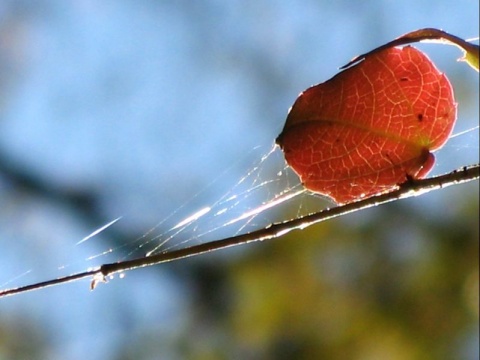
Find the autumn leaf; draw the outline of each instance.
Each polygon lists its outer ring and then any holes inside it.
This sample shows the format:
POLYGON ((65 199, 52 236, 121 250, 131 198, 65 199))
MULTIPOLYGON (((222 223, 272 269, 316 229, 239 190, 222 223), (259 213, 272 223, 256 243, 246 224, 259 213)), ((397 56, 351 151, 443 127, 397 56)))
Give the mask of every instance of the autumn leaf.
POLYGON ((412 47, 408 46, 403 48, 388 47, 366 55, 365 60, 341 72, 331 79, 308 89, 299 96, 290 110, 283 130, 276 142, 283 150, 286 161, 299 176, 307 189, 329 197, 339 204, 352 202, 370 196, 390 191, 409 179, 425 177, 435 162, 432 151, 440 148, 448 139, 456 119, 456 106, 451 85, 448 80, 423 53, 412 47))
POLYGON ((479 51, 480 47, 456 36, 435 28, 425 28, 410 32, 365 54, 360 55, 351 60, 350 62, 341 68, 342 69, 346 68, 375 53, 390 47, 404 45, 416 42, 427 41, 445 43, 454 45, 460 48, 464 54, 463 58, 458 59, 466 62, 478 72, 479 70, 479 51))

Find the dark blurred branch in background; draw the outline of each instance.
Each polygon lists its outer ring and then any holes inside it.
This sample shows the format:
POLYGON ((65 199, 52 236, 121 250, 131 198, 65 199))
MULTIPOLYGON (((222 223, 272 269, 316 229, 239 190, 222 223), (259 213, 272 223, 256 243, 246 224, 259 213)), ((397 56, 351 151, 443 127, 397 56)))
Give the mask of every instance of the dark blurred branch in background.
MULTIPOLYGON (((101 214, 98 197, 94 190, 82 191, 76 188, 66 189, 56 186, 51 182, 43 179, 35 173, 29 172, 27 167, 23 167, 13 163, 13 161, 0 150, 0 178, 1 178, 21 193, 25 193, 37 197, 45 199, 62 207, 73 210, 78 216, 78 218, 83 220, 88 228, 94 228, 109 221, 101 214)), ((128 235, 121 231, 117 231, 113 227, 109 233, 111 238, 120 241, 124 241, 128 235)))

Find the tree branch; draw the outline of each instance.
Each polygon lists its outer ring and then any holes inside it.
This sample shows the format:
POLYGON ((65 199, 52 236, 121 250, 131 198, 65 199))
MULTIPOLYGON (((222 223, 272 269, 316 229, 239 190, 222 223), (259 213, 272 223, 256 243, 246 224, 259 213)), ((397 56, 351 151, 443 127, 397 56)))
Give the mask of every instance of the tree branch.
POLYGON ((478 179, 480 175, 480 164, 475 165, 467 166, 449 173, 431 178, 409 181, 399 186, 397 190, 344 205, 330 208, 298 218, 279 223, 274 223, 260 230, 232 237, 201 244, 178 250, 116 263, 105 264, 94 270, 84 272, 21 287, 0 291, 0 298, 74 281, 92 276, 91 290, 100 282, 104 282, 106 277, 116 273, 159 264, 180 259, 248 243, 277 238, 293 230, 301 230, 317 223, 364 209, 390 202, 419 195, 453 185, 464 183, 478 179))

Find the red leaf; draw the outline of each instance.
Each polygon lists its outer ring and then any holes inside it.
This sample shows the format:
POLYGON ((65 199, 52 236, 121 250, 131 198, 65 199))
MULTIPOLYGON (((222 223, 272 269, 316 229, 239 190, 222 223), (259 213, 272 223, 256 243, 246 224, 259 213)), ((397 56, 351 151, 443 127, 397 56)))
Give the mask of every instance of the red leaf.
POLYGON ((328 196, 338 203, 346 203, 390 191, 410 178, 421 178, 427 175, 434 163, 434 157, 430 152, 439 148, 447 141, 456 119, 456 107, 451 86, 448 80, 423 53, 412 47, 408 46, 403 48, 388 48, 367 56, 365 60, 351 67, 325 82, 307 89, 299 96, 288 114, 285 126, 277 141, 283 150, 287 162, 300 177, 305 187, 314 192, 328 196))

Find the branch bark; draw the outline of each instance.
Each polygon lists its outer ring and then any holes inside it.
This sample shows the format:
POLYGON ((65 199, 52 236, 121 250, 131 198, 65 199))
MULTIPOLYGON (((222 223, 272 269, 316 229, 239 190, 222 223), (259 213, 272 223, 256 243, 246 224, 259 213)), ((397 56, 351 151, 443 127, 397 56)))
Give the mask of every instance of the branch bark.
POLYGON ((178 250, 120 262, 105 264, 94 270, 88 271, 25 286, 0 291, 0 298, 74 281, 92 276, 91 289, 94 289, 99 282, 105 282, 106 277, 118 273, 181 259, 248 243, 278 238, 287 233, 294 230, 300 230, 321 222, 357 211, 394 201, 420 195, 452 185, 456 185, 479 179, 480 175, 480 165, 476 164, 462 168, 440 176, 417 180, 412 180, 400 185, 397 190, 344 205, 330 208, 298 218, 278 223, 274 223, 260 230, 232 237, 201 244, 178 250))

